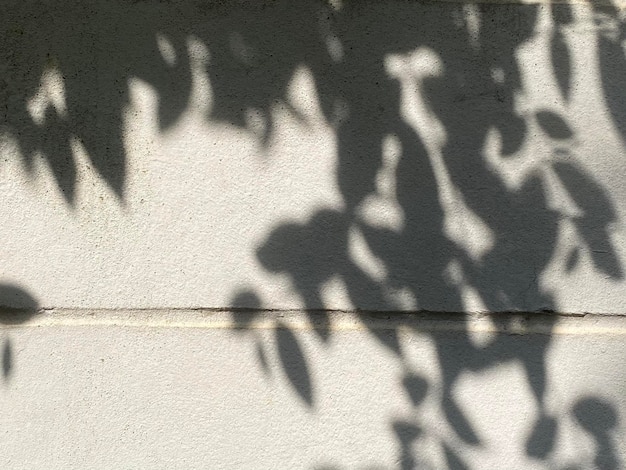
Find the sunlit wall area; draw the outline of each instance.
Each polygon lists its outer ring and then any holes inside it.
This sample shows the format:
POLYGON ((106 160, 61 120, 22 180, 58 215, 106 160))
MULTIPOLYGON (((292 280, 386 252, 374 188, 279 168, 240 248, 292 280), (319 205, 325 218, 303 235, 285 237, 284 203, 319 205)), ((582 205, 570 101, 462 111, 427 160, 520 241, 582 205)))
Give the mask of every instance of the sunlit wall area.
POLYGON ((78 318, 63 316, 53 325, 42 320, 25 328, 0 331, 5 345, 9 336, 14 351, 12 367, 5 371, 0 396, 3 429, 1 462, 5 468, 103 469, 116 468, 217 468, 330 470, 487 469, 509 468, 622 470, 626 461, 626 440, 623 363, 625 351, 623 337, 610 322, 595 323, 594 332, 582 321, 560 324, 545 349, 547 335, 502 335, 493 333, 487 322, 475 321, 459 332, 457 324, 438 320, 382 324, 379 319, 341 317, 326 342, 299 315, 282 315, 280 329, 269 328, 272 317, 252 319, 241 315, 238 321, 251 320, 249 329, 226 328, 227 315, 202 322, 190 312, 168 316, 168 323, 145 312, 133 312, 133 320, 119 316, 111 322, 111 313, 78 318), (550 373, 543 377, 538 366, 544 360, 550 373))
POLYGON ((60 3, 4 2, 0 27, 3 36, 1 153, 3 282, 24 287, 45 307, 196 307, 255 306, 249 299, 269 307, 397 310, 621 312, 624 306, 624 118, 624 17, 620 4, 496 4, 389 2, 163 2, 60 3))
POLYGON ((6 0, 0 4, 0 341, 4 438, 0 458, 11 468, 128 468, 477 469, 526 468, 618 470, 626 466, 625 392, 626 268, 626 5, 623 0, 521 1, 292 0, 64 1, 6 0))

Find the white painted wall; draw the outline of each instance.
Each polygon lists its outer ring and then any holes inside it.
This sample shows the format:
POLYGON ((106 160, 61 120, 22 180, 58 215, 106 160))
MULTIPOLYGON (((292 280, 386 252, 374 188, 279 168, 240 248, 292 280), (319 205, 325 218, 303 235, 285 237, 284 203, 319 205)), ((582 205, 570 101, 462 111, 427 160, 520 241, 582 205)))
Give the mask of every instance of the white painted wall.
POLYGON ((209 468, 376 469, 439 468, 621 469, 626 461, 626 428, 624 424, 623 323, 596 322, 593 331, 585 321, 566 319, 557 324, 544 357, 550 372, 544 399, 536 401, 524 364, 534 350, 542 350, 543 335, 496 337, 485 320, 475 320, 466 325, 476 343, 482 341, 484 349, 468 355, 467 348, 456 358, 462 369, 452 391, 452 401, 471 426, 477 442, 468 442, 458 435, 458 424, 443 398, 445 389, 438 345, 453 356, 464 335, 442 320, 383 324, 351 317, 336 318, 330 341, 325 343, 298 314, 279 318, 284 330, 275 330, 276 314, 253 319, 248 329, 233 330, 231 316, 186 312, 152 315, 140 312, 114 316, 117 326, 111 325, 111 312, 95 312, 89 317, 59 312, 21 328, 1 331, 2 339, 15 347, 14 362, 0 394, 3 454, 0 458, 5 468, 209 468), (397 333, 403 353, 398 356, 366 331, 386 335, 397 333), (542 446, 527 443, 537 428, 543 432, 539 442, 549 441, 547 454, 533 457, 542 446), (494 355, 499 340, 511 356, 494 355))
POLYGON ((525 4, 314 1, 49 2, 8 0, 0 5, 0 221, 0 314, 3 369, 0 460, 5 468, 142 468, 471 469, 529 468, 618 470, 626 465, 624 350, 626 273, 626 98, 624 3, 525 4))
POLYGON ((616 313, 624 311, 624 212, 626 208, 622 68, 624 64, 621 13, 579 5, 497 5, 390 3, 355 6, 290 5, 252 6, 189 2, 176 6, 107 2, 53 6, 33 1, 3 6, 5 123, 2 134, 2 283, 23 288, 43 307, 149 308, 174 307, 222 307, 231 305, 238 292, 253 290, 261 305, 273 308, 321 307, 338 309, 527 310, 616 313), (286 238, 303 236, 324 245, 320 233, 327 231, 338 247, 290 246, 286 238), (340 272, 330 263, 339 249, 359 274, 340 272), (297 271, 310 257, 319 259, 311 270, 329 276, 297 271), (378 285, 377 296, 367 295, 367 281, 378 285), (332 211, 329 222, 316 221, 321 211, 332 211), (410 183, 414 170, 424 181, 410 183))

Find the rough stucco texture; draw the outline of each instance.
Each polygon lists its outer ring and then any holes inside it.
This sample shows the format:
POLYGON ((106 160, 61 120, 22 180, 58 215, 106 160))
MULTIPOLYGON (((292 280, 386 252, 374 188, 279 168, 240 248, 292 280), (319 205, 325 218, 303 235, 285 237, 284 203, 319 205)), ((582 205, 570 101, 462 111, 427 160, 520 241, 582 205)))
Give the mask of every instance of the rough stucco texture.
POLYGON ((578 315, 583 312, 618 314, 626 312, 626 165, 625 8, 607 3, 521 5, 390 1, 163 1, 1 1, 0 6, 0 321, 1 369, 0 458, 4 468, 165 468, 360 470, 389 469, 496 469, 617 470, 626 466, 624 316, 578 315))
POLYGON ((362 4, 183 2, 176 5, 116 2, 50 4, 32 1, 3 3, 0 24, 3 47, 1 97, 4 116, 0 141, 2 246, 1 279, 8 293, 1 302, 10 306, 132 308, 240 306, 244 307, 478 311, 525 310, 617 313, 623 311, 626 197, 624 155, 624 22, 619 9, 586 5, 492 5, 379 2, 362 4))
MULTIPOLYGON (((556 334, 544 357, 550 372, 542 399, 537 400, 534 392, 540 377, 527 375, 528 359, 541 360, 531 352, 544 349, 544 335, 512 336, 474 335, 474 340, 497 344, 468 354, 463 333, 448 331, 415 333, 405 330, 397 336, 404 353, 401 358, 363 329, 334 330, 331 342, 324 342, 314 331, 301 328, 240 330, 219 328, 173 328, 57 325, 45 328, 25 328, 2 331, 2 341, 13 346, 12 369, 4 375, 1 397, 2 461, 5 468, 101 469, 128 468, 362 469, 493 469, 500 468, 555 469, 621 469, 626 461, 626 443, 623 361, 625 351, 623 335, 556 334), (439 356, 443 351, 462 370, 452 391, 448 390, 449 366, 439 356), (469 423, 472 439, 463 431, 463 419, 469 423), (499 344, 509 355, 497 354, 499 344)), ((391 330, 378 332, 380 338, 392 336, 391 330)))

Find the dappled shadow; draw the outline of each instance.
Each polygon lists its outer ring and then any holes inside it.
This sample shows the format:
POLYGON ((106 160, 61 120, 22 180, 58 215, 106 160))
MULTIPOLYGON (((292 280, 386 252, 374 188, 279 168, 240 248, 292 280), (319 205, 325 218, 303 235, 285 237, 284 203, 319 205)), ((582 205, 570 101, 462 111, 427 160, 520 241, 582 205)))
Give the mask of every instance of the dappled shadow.
POLYGON ((0 322, 5 323, 10 323, 12 318, 11 314, 14 313, 16 317, 21 317, 24 315, 30 315, 37 309, 38 303, 34 297, 21 287, 11 284, 0 284, 0 311, 2 311, 2 315, 0 315, 0 322))
MULTIPOLYGON (((586 258, 603 277, 623 279, 623 270, 609 232, 617 216, 609 195, 579 161, 594 155, 576 155, 580 131, 565 112, 573 94, 574 57, 567 39, 567 28, 576 21, 570 5, 467 5, 406 2, 312 2, 270 1, 234 1, 162 2, 6 2, 1 6, 0 27, 5 53, 0 62, 1 131, 16 145, 25 168, 31 172, 39 160, 49 166, 68 203, 74 203, 80 154, 123 201, 125 196, 127 155, 124 114, 129 103, 129 80, 138 78, 152 87, 158 97, 160 129, 173 125, 189 105, 195 66, 211 81, 212 103, 205 119, 247 128, 267 146, 275 129, 273 110, 278 104, 302 121, 306 120, 286 97, 296 69, 304 66, 313 79, 322 113, 337 137, 336 181, 343 207, 321 208, 304 222, 283 222, 257 247, 256 256, 266 272, 285 274, 300 298, 322 342, 332 339, 330 306, 323 296, 326 283, 339 279, 354 309, 383 312, 410 311, 467 312, 469 292, 485 311, 541 313, 546 334, 534 341, 497 334, 485 347, 477 347, 464 327, 454 335, 432 334, 442 375, 441 408, 457 437, 468 445, 481 446, 481 437, 455 401, 452 393, 462 372, 488 369, 508 360, 522 363, 540 413, 525 443, 527 456, 544 460, 551 454, 558 423, 546 410, 544 399, 549 379, 545 362, 553 319, 548 313, 560 310, 553 293, 540 282, 559 246, 559 233, 566 224, 577 235, 569 248, 566 269, 572 271, 586 258), (519 58, 520 52, 548 21, 551 72, 562 99, 562 107, 546 101, 525 109, 519 101, 526 91, 519 58), (380 272, 372 273, 353 255, 356 238, 376 262, 380 272), (189 50, 190 38, 206 45, 210 59, 194 66, 189 50), (400 223, 383 224, 372 215, 396 214, 400 223), (394 183, 386 188, 380 183, 382 172, 394 183), (554 190, 567 204, 553 204, 554 190)), ((592 7, 589 13, 599 25, 596 49, 600 92, 616 132, 625 137, 623 19, 616 7, 592 7)), ((277 354, 287 377, 306 406, 315 407, 317 393, 304 352, 288 326, 276 320, 277 354)), ((607 429, 597 427, 591 415, 611 407, 592 397, 575 408, 576 419, 598 440, 600 468, 616 468, 607 429)), ((416 424, 398 421, 391 424, 401 449, 401 468, 417 467, 409 447, 426 431, 416 424)), ((407 360, 395 329, 371 329, 371 333, 401 361, 407 360)), ((412 402, 417 406, 431 387, 421 377, 402 378, 412 402)), ((252 288, 234 296, 233 305, 253 309, 264 307, 252 288)), ((442 443, 448 468, 468 468, 452 446, 442 443)), ((492 317, 505 332, 518 317, 504 314, 492 317)))
MULTIPOLYGON (((38 302, 32 295, 22 288, 18 286, 10 284, 0 284, 0 323, 6 325, 17 325, 25 322, 29 319, 37 312, 38 306, 38 302)), ((8 379, 12 375, 15 361, 13 347, 12 343, 8 334, 3 334, 4 345, 2 347, 2 371, 4 379, 8 379)))
POLYGON ((573 412, 578 422, 586 431, 592 435, 597 444, 596 455, 594 462, 598 469, 605 470, 610 470, 622 468, 623 463, 617 458, 615 444, 611 435, 612 431, 618 424, 618 416, 612 405, 603 400, 593 397, 586 397, 579 400, 574 407, 573 412))
MULTIPOLYGON (((533 338, 496 335, 487 345, 478 347, 463 329, 452 334, 432 333, 442 375, 441 408, 457 437, 470 446, 483 444, 479 434, 452 396, 461 373, 488 369, 513 360, 522 364, 539 413, 524 446, 529 458, 550 459, 558 432, 558 419, 547 412, 544 401, 549 379, 545 362, 554 318, 548 313, 560 310, 552 294, 539 280, 555 256, 560 231, 567 224, 575 228, 579 242, 570 248, 566 269, 574 270, 583 255, 590 258, 594 269, 608 278, 623 279, 623 271, 609 232, 617 217, 609 195, 576 161, 577 131, 557 109, 541 102, 534 112, 520 112, 516 100, 524 90, 517 52, 536 32, 539 16, 548 12, 552 20, 551 59, 556 82, 565 103, 571 98, 573 59, 564 38, 564 26, 574 21, 570 5, 520 7, 499 5, 455 6, 346 2, 341 11, 331 13, 332 36, 341 46, 341 59, 327 66, 320 75, 312 64, 311 70, 318 83, 322 106, 337 132, 337 182, 346 209, 321 209, 304 223, 287 222, 275 229, 256 253, 264 269, 287 276, 310 314, 312 324, 324 342, 332 335, 323 291, 327 282, 340 280, 354 308, 392 312, 407 309, 401 301, 409 298, 415 311, 467 311, 464 295, 471 289, 489 312, 538 312, 545 334, 533 338), (375 199, 396 202, 402 221, 399 227, 385 227, 367 217, 368 205, 375 199), (489 157, 494 140, 498 140, 497 162, 537 161, 524 167, 513 186, 489 157), (385 275, 373 275, 355 259, 352 241, 356 233, 385 275), (483 237, 491 239, 476 253, 470 220, 451 221, 451 212, 463 210, 484 226, 483 237), (389 160, 394 160, 394 194, 381 192, 379 178, 389 160), (578 209, 574 212, 549 201, 555 187, 578 209), (533 140, 544 144, 541 150, 532 150, 533 140), (331 112, 341 106, 345 111, 339 118, 331 112), (528 155, 549 148, 546 155, 528 155), (458 223, 457 232, 450 230, 451 223, 458 223)), ((392 425, 401 448, 401 468, 419 468, 410 448, 425 430, 414 423, 398 421, 392 425)), ((623 133, 620 102, 624 96, 623 79, 615 76, 604 83, 616 127, 623 133)), ((405 361, 396 330, 371 329, 372 334, 405 361)), ((309 381, 295 380, 291 365, 283 361, 286 375, 306 404, 310 404, 309 381)), ((460 455, 446 442, 442 444, 448 468, 467 468, 460 455)), ((505 332, 519 316, 504 314, 491 318, 505 332)), ((594 431, 607 462, 612 461, 605 435, 594 431)), ((615 62, 609 66, 600 48, 602 74, 614 74, 615 62)), ((289 347, 302 357, 294 337, 289 336, 289 347)), ((624 62, 622 49, 616 66, 624 62)))

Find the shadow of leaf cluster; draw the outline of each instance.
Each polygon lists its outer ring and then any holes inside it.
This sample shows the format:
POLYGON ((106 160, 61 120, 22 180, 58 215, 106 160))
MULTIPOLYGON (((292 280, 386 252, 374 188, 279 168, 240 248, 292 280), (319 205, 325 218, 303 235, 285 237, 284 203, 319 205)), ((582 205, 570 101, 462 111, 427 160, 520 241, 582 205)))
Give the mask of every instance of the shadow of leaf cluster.
MULTIPOLYGON (((309 62, 328 122, 335 126, 337 137, 337 180, 345 209, 320 209, 305 222, 280 224, 257 250, 258 261, 269 272, 285 275, 300 297, 321 340, 328 343, 332 335, 331 318, 323 294, 326 282, 339 280, 355 308, 390 313, 404 309, 393 293, 409 293, 418 311, 465 311, 463 292, 469 286, 489 312, 503 312, 492 319, 505 332, 520 318, 504 312, 531 312, 523 320, 540 323, 546 333, 532 339, 499 334, 483 347, 474 345, 467 330, 452 334, 430 333, 436 347, 442 379, 441 408, 451 428, 463 442, 474 447, 483 444, 480 435, 453 398, 453 390, 462 372, 485 370, 511 360, 522 364, 539 413, 525 444, 527 457, 548 461, 554 449, 559 423, 546 409, 545 396, 549 380, 546 359, 557 305, 551 292, 540 284, 540 277, 554 258, 564 222, 573 226, 579 240, 569 251, 565 270, 573 271, 584 254, 603 277, 623 279, 623 270, 610 237, 610 226, 618 219, 609 194, 576 161, 576 131, 565 115, 548 106, 523 115, 516 107, 516 97, 524 91, 517 53, 536 34, 540 14, 548 8, 553 27, 550 55, 552 73, 566 106, 572 94, 573 57, 565 39, 566 27, 574 21, 570 5, 534 6, 478 5, 468 10, 466 6, 401 3, 346 2, 340 11, 328 13, 331 44, 341 44, 341 58, 335 60, 327 42, 328 59, 309 62), (396 147, 395 198, 403 217, 402 229, 382 227, 363 217, 363 207, 373 198, 382 198, 377 178, 385 166, 384 150, 390 136, 396 147), (489 228, 494 243, 478 258, 447 230, 446 184, 452 187, 458 199, 489 228), (528 171, 517 188, 507 184, 485 157, 486 142, 494 131, 498 136, 502 161, 516 160, 537 138, 553 151, 545 164, 528 171), (446 133, 439 150, 432 145, 428 129, 402 107, 407 103, 431 113, 446 133), (357 232, 385 274, 383 278, 372 275, 355 260, 349 241, 357 232), (414 50, 428 51, 439 63, 437 72, 424 77, 407 65, 414 50), (578 209, 575 216, 549 203, 549 190, 555 183, 578 209), (404 70, 391 71, 390 57, 405 57, 404 70), (462 282, 450 275, 450 266, 456 267, 462 282), (447 182, 440 176, 444 166, 447 182)), ((624 98, 623 80, 614 74, 625 62, 623 50, 603 44, 604 36, 599 45, 601 84, 615 127, 623 134, 624 124, 619 104, 624 98)), ((309 378, 295 377, 309 370, 296 336, 285 332, 286 326, 278 323, 277 343, 283 368, 294 389, 308 406, 313 406, 315 394, 309 378)), ((411 444, 425 432, 417 424, 398 421, 392 425, 401 449, 402 469, 422 468, 411 453, 411 444)), ((404 361, 405 357, 396 330, 371 328, 372 335, 404 361)), ((597 431, 599 468, 619 468, 614 453, 601 431, 597 431)), ((402 379, 412 400, 429 387, 420 376, 402 379)), ((454 448, 441 442, 449 468, 468 468, 454 448)), ((621 31, 611 39, 624 35, 617 10, 598 6, 597 18, 610 12, 614 27, 621 31)), ((261 307, 235 299, 234 306, 261 307)))
MULTIPOLYGON (((0 324, 9 325, 18 325, 27 321, 38 309, 38 302, 29 292, 18 286, 10 284, 0 284, 0 324)), ((15 360, 12 343, 9 336, 5 334, 4 344, 2 347, 2 371, 4 380, 9 379, 13 372, 15 360)))
MULTIPOLYGON (((394 292, 414 300, 413 310, 464 312, 463 289, 471 288, 489 312, 551 312, 559 309, 552 295, 539 281, 554 256, 563 220, 573 226, 579 240, 568 255, 566 268, 573 271, 585 255, 603 276, 620 280, 624 273, 609 234, 617 214, 605 189, 578 164, 575 149, 578 133, 566 115, 549 106, 520 114, 515 98, 524 92, 518 52, 537 32, 540 16, 547 11, 552 27, 549 53, 553 75, 566 107, 572 95, 574 58, 567 41, 567 28, 576 20, 570 5, 512 5, 353 1, 154 1, 52 2, 10 0, 0 6, 0 37, 4 50, 0 62, 0 133, 15 143, 24 167, 31 172, 40 162, 48 165, 67 201, 74 203, 80 153, 120 198, 124 198, 127 177, 124 114, 129 104, 129 80, 138 78, 152 87, 157 95, 160 129, 173 125, 189 105, 194 70, 189 51, 190 37, 205 43, 211 56, 203 66, 211 85, 213 103, 206 119, 248 128, 250 111, 262 121, 260 140, 267 145, 274 129, 273 107, 278 103, 303 120, 286 95, 296 69, 305 66, 312 76, 324 119, 335 130, 337 141, 336 179, 344 208, 322 208, 304 223, 286 222, 276 227, 257 251, 258 260, 268 272, 284 274, 299 295, 322 342, 333 337, 323 291, 325 283, 339 278, 355 308, 383 312, 406 310, 394 292), (517 186, 508 185, 484 156, 487 140, 498 140, 503 163, 520 159, 534 137, 554 154, 545 164, 526 172, 517 186), (478 256, 469 252, 463 240, 451 236, 448 227, 450 193, 481 221, 491 234, 491 244, 478 256), (403 216, 400 228, 377 225, 362 214, 371 199, 384 199, 377 181, 386 164, 385 148, 391 146, 394 159, 392 199, 403 216), (349 244, 357 233, 386 274, 376 278, 355 260, 349 244), (576 214, 565 213, 549 203, 548 189, 556 184, 577 208, 576 214), (425 109, 431 121, 422 120, 425 109)), ((454 401, 452 390, 463 371, 485 369, 503 361, 519 361, 524 367, 540 413, 525 448, 529 457, 548 458, 558 423, 545 409, 544 396, 548 379, 545 360, 551 340, 549 333, 534 343, 501 334, 485 347, 477 349, 464 329, 453 337, 433 333, 443 382, 440 406, 458 437, 468 445, 481 445, 480 435, 454 401)), ((617 7, 589 6, 597 25, 598 86, 615 128, 626 143, 624 22, 617 7)), ((277 320, 276 343, 285 374, 307 406, 314 406, 316 390, 295 332, 277 320)), ((574 411, 580 424, 596 436, 604 456, 598 466, 618 468, 605 429, 595 427, 588 415, 602 412, 618 419, 609 406, 591 396, 574 411)), ((415 468, 408 447, 423 432, 412 423, 393 423, 402 454, 403 468, 415 468)), ((370 333, 401 360, 405 357, 396 330, 372 328, 370 333)), ((421 377, 402 378, 412 401, 419 402, 430 386, 421 377)), ((246 290, 233 301, 235 307, 262 308, 257 294, 246 290)), ((449 468, 467 468, 453 448, 442 443, 449 468)), ((505 330, 516 317, 505 314, 493 318, 505 330)), ((555 320, 543 314, 542 321, 548 331, 555 320)))

